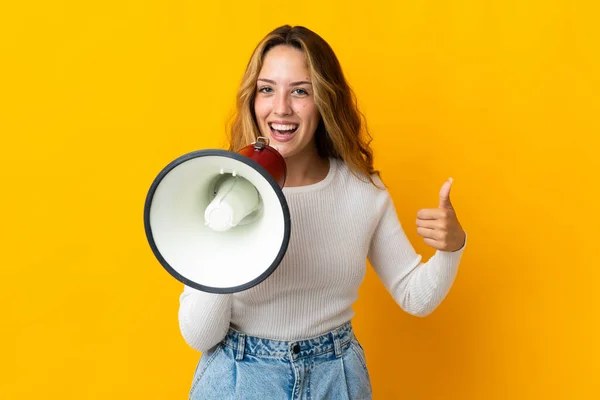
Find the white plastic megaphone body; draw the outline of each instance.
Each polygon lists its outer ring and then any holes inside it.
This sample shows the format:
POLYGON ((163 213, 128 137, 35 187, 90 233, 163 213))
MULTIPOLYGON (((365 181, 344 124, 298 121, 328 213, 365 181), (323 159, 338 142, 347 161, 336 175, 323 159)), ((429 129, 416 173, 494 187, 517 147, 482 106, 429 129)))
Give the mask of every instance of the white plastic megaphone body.
POLYGON ((169 163, 156 177, 147 194, 144 210, 144 222, 147 239, 154 254, 161 264, 171 275, 184 284, 202 291, 214 293, 231 293, 249 289, 266 279, 278 266, 287 250, 290 234, 290 217, 287 203, 281 189, 285 185, 286 165, 282 156, 268 144, 268 139, 261 138, 238 152, 212 149, 196 151, 182 156, 169 163))

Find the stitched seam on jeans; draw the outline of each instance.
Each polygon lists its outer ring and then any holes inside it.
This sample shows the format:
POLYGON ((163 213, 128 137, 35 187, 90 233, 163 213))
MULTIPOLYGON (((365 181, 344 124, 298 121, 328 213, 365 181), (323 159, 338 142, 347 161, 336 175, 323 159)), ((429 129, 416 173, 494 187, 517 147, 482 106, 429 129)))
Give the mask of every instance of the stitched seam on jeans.
MULTIPOLYGON (((250 355, 261 356, 272 358, 281 358, 283 359, 287 358, 288 354, 287 352, 275 352, 268 353, 262 352, 258 352, 250 350, 246 343, 245 353, 250 355)), ((296 357, 296 359, 302 359, 308 357, 312 357, 330 353, 335 351, 333 345, 329 350, 325 351, 317 352, 313 354, 309 354, 300 357, 296 357)), ((232 344, 228 342, 222 342, 221 344, 235 351, 237 350, 237 347, 232 344)), ((340 342, 340 348, 345 347, 348 343, 352 344, 352 338, 347 339, 347 340, 340 342)))
MULTIPOLYGON (((279 358, 283 359, 287 358, 287 352, 271 353, 256 352, 249 350, 247 346, 246 346, 245 350, 245 354, 249 355, 262 356, 272 358, 279 358)), ((225 346, 235 351, 238 348, 226 343, 221 343, 225 346)))
POLYGON ((367 371, 366 360, 361 353, 362 352, 358 350, 355 343, 352 343, 350 347, 350 348, 355 354, 358 358, 361 364, 365 371, 366 373, 367 371))
MULTIPOLYGON (((335 352, 335 346, 332 346, 332 347, 325 351, 320 351, 313 353, 311 353, 301 357, 298 357, 298 359, 302 358, 319 356, 322 355, 328 354, 332 352, 335 352)), ((340 349, 341 350, 343 354, 344 347, 350 343, 351 343, 351 339, 339 343, 340 349)))

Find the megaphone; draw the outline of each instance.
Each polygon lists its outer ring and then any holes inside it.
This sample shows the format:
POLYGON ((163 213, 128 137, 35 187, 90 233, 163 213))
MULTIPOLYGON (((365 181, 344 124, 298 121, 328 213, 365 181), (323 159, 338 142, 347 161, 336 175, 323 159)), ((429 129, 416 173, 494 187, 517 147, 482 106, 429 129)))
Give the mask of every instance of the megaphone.
POLYGON ((290 216, 288 206, 282 191, 286 176, 286 163, 280 153, 270 145, 268 138, 260 137, 256 141, 237 152, 215 149, 200 150, 185 154, 172 161, 156 176, 147 194, 144 210, 144 223, 147 239, 155 256, 168 273, 181 282, 200 291, 215 293, 232 293, 246 290, 260 283, 273 273, 284 257, 290 239, 290 216))

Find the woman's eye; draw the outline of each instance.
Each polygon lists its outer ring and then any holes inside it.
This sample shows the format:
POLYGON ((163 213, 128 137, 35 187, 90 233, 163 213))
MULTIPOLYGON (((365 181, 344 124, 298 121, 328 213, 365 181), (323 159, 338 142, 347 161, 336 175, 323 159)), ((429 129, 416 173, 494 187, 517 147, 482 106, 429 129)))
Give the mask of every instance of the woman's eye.
POLYGON ((298 88, 300 89, 295 89, 293 93, 301 95, 306 95, 309 93, 306 90, 302 89, 298 88))
POLYGON ((264 93, 270 93, 272 92, 272 88, 268 87, 261 87, 260 89, 259 87, 259 92, 264 93))

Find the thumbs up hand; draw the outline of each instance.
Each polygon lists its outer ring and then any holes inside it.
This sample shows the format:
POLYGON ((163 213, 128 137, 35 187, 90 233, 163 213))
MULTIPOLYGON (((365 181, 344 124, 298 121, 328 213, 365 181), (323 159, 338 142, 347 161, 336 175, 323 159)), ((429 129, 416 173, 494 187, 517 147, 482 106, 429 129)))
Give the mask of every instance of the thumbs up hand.
POLYGON ((461 249, 465 243, 466 235, 459 222, 449 196, 453 178, 449 178, 441 187, 439 195, 439 204, 437 208, 433 209, 422 209, 417 212, 417 233, 424 238, 425 243, 434 248, 439 250, 451 252, 456 251, 461 249))

